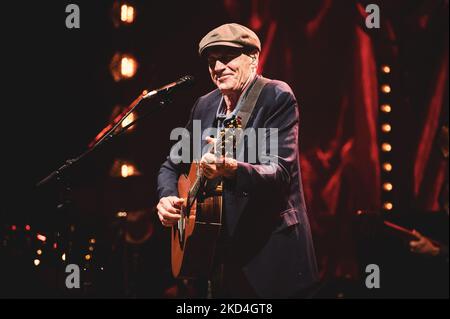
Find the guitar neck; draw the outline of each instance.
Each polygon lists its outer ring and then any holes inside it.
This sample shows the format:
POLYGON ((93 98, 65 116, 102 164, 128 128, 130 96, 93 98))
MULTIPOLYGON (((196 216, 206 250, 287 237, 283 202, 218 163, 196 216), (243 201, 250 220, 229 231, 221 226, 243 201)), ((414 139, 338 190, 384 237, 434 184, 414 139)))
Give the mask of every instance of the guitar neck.
MULTIPOLYGON (((203 169, 199 168, 197 173, 197 177, 195 181, 189 191, 189 198, 188 205, 193 203, 197 197, 200 191, 204 186, 207 180, 203 173, 203 169)), ((216 150, 223 150, 225 133, 226 133, 226 129, 223 129, 218 136, 213 144, 209 145, 209 149, 208 149, 207 153, 213 154, 217 153, 216 150)), ((240 128, 240 121, 234 118, 230 123, 227 129, 234 128, 240 128)))

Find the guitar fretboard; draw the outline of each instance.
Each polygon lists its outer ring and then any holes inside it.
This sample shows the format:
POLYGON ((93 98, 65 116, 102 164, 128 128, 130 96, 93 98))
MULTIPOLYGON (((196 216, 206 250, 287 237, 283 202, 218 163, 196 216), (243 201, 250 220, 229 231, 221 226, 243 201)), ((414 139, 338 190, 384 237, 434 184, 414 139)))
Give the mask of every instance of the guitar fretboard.
MULTIPOLYGON (((206 180, 202 170, 198 168, 197 177, 195 181, 189 191, 188 196, 188 200, 187 207, 191 207, 197 197, 200 190, 205 184, 206 180)), ((214 144, 209 147, 208 153, 214 154, 215 150, 222 149, 224 142, 224 137, 226 133, 226 130, 240 128, 240 120, 233 118, 229 123, 227 128, 221 130, 219 135, 214 144)))

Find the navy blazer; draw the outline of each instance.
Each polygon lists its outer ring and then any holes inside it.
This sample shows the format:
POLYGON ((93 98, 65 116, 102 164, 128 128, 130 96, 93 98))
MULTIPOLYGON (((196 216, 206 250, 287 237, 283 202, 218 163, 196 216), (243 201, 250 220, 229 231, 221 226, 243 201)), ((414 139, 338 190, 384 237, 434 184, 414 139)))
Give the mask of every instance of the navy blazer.
MULTIPOLYGON (((225 180, 223 193, 225 230, 229 239, 229 251, 234 264, 238 265, 257 294, 264 298, 287 298, 310 286, 318 280, 317 268, 310 229, 305 205, 299 160, 299 113, 296 98, 288 85, 281 81, 271 80, 262 90, 252 114, 247 124, 247 128, 278 128, 278 151, 276 164, 238 162, 238 168, 234 180, 225 180)), ((187 127, 192 133, 192 120, 201 120, 201 131, 214 125, 216 114, 221 98, 221 92, 217 89, 198 99, 193 108, 187 127)), ((168 158, 161 167, 158 177, 158 188, 159 198, 167 196, 178 196, 177 183, 179 175, 188 171, 189 164, 175 164, 168 158)))

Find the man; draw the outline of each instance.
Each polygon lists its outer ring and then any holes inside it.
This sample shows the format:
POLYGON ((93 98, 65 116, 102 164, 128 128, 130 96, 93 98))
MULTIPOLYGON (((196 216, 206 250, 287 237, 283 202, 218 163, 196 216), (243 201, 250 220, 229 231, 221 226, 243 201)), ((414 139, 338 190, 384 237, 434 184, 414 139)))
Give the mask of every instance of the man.
MULTIPOLYGON (((299 119, 297 102, 289 86, 282 81, 270 80, 262 89, 245 128, 276 129, 278 134, 277 145, 277 155, 267 155, 272 161, 251 163, 233 158, 218 158, 213 154, 204 154, 200 163, 206 177, 210 180, 221 178, 223 182, 223 199, 224 219, 215 261, 213 285, 218 287, 214 296, 225 297, 244 297, 285 298, 299 296, 317 281, 317 268, 305 205, 300 173, 298 141, 299 119)), ((199 55, 207 59, 210 75, 217 89, 199 98, 193 108, 187 128, 192 132, 192 120, 201 120, 201 129, 223 126, 223 120, 236 115, 258 79, 257 70, 261 48, 260 41, 255 33, 242 25, 233 23, 223 25, 209 32, 199 43, 199 55)), ((186 172, 186 165, 176 164, 169 158, 161 167, 158 178, 159 205, 157 205, 158 215, 163 225, 169 227, 175 224, 180 217, 180 209, 183 199, 178 198, 177 181, 180 174, 186 172)), ((256 146, 246 144, 247 151, 256 146)), ((204 144, 213 140, 208 139, 204 144)))

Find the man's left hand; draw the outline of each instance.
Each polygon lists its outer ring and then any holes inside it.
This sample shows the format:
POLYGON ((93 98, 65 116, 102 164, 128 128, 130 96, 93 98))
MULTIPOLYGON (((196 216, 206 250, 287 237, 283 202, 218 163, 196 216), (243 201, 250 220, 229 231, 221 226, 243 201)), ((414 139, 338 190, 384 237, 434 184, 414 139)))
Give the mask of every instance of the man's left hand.
MULTIPOLYGON (((235 177, 238 166, 237 161, 232 158, 222 156, 218 157, 215 155, 210 153, 206 153, 202 158, 200 162, 200 166, 203 171, 204 175, 209 179, 213 179, 218 177, 233 178, 235 177)), ((213 143, 215 139, 207 138, 209 143, 213 143)))

